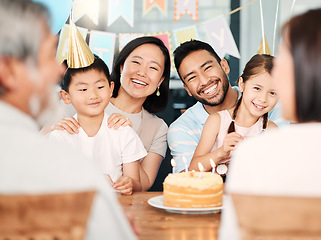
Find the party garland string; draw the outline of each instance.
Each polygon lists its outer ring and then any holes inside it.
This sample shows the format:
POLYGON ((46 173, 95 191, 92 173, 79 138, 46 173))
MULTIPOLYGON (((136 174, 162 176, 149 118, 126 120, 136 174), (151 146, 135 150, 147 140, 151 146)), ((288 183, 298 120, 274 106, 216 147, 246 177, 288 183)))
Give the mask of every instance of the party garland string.
POLYGON ((275 21, 274 27, 273 42, 273 55, 275 55, 275 43, 276 35, 277 21, 278 17, 279 5, 279 0, 277 2, 276 10, 275 21))
MULTIPOLYGON (((258 1, 259 0, 252 0, 252 1, 245 4, 235 9, 224 15, 223 16, 225 17, 233 14, 240 11, 241 10, 246 7, 258 1)), ((89 29, 87 34, 91 35, 89 34, 91 34, 91 29, 90 31, 89 29)), ((213 20, 214 19, 212 19, 205 21, 205 22, 213 20)), ((119 34, 117 34, 116 37, 119 37, 119 34)), ((200 25, 204 23, 204 22, 200 23, 199 23, 200 25)), ((163 32, 167 32, 165 31, 160 31, 163 32)), ((197 25, 198 25, 198 24, 194 24, 197 25)))
POLYGON ((260 0, 260 8, 261 24, 262 33, 263 49, 263 53, 266 54, 265 38, 264 35, 264 26, 263 11, 262 4, 262 0, 260 0))

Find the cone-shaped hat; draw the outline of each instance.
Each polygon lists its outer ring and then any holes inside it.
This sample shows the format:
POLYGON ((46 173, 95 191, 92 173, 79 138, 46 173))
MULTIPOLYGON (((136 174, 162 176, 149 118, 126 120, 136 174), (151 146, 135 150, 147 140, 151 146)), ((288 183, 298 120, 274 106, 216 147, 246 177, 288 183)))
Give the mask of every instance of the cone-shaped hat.
POLYGON ((87 44, 81 35, 73 21, 70 21, 69 38, 69 45, 67 57, 67 62, 68 68, 81 68, 89 66, 94 62, 94 56, 89 48, 87 44))
POLYGON ((266 37, 264 35, 264 38, 261 42, 259 49, 257 53, 260 54, 266 54, 271 55, 271 51, 268 44, 266 37), (265 41, 265 52, 263 46, 263 45, 263 41, 265 41))

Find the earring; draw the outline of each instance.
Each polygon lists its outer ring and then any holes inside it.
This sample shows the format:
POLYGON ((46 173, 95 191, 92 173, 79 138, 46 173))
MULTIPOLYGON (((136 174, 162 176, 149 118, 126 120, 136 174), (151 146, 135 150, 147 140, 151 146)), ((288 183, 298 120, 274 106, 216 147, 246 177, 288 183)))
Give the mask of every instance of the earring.
POLYGON ((159 85, 157 89, 156 96, 159 97, 160 96, 159 85))

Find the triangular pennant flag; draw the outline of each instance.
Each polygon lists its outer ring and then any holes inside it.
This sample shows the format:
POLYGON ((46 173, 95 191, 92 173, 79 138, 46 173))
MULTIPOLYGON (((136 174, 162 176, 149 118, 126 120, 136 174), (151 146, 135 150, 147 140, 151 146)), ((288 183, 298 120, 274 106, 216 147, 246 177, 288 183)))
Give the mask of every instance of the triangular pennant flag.
POLYGON ((144 36, 144 34, 140 33, 120 33, 119 36, 119 51, 121 51, 124 46, 132 40, 136 38, 144 36))
POLYGON ((111 70, 114 56, 116 34, 99 31, 91 30, 90 38, 89 43, 90 48, 94 54, 98 55, 100 58, 104 60, 104 61, 111 70))
POLYGON ((174 71, 175 66, 174 68, 173 54, 173 50, 172 43, 170 33, 169 31, 165 32, 159 32, 147 34, 156 37, 163 41, 164 44, 167 48, 170 54, 171 62, 171 66, 174 71))
POLYGON ((108 26, 109 26, 115 22, 119 17, 123 17, 126 22, 132 27, 133 27, 134 17, 134 0, 111 0, 113 1, 108 1, 108 26))
POLYGON ((143 0, 143 16, 145 15, 155 7, 159 7, 157 8, 162 12, 164 16, 167 16, 167 12, 168 0, 143 0))
POLYGON ((240 59, 240 55, 232 34, 231 31, 223 17, 219 17, 207 22, 204 24, 208 35, 209 41, 220 58, 224 58, 225 55, 228 54, 240 59))
POLYGON ((261 42, 259 49, 257 53, 260 54, 266 54, 271 55, 271 53, 267 40, 265 34, 264 36, 265 46, 265 50, 264 52, 263 39, 261 42))
POLYGON ((198 0, 175 0, 174 7, 174 20, 175 22, 179 20, 185 13, 188 13, 195 22, 198 22, 198 0))
POLYGON ((83 68, 91 65, 94 61, 94 56, 89 48, 87 44, 81 35, 73 21, 70 21, 69 42, 68 52, 67 57, 67 62, 68 68, 83 68))
POLYGON ((72 18, 74 22, 76 22, 82 17, 85 15, 86 15, 92 20, 94 24, 98 25, 99 11, 99 0, 73 0, 73 7, 72 14, 73 18, 72 18))
POLYGON ((176 46, 179 46, 180 44, 193 39, 197 39, 198 34, 195 26, 192 27, 179 29, 173 30, 174 38, 176 46))

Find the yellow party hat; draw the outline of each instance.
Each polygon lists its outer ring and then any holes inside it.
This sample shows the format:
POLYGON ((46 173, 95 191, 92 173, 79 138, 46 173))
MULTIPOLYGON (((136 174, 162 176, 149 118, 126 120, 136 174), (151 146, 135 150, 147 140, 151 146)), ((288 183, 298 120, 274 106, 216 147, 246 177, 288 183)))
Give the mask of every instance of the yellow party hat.
POLYGON ((68 68, 83 68, 91 65, 94 61, 94 56, 89 48, 87 44, 81 35, 73 21, 70 21, 69 40, 69 45, 67 57, 67 62, 68 68))
POLYGON ((263 44, 263 39, 261 42, 259 49, 257 53, 260 54, 265 54, 263 53, 270 55, 271 55, 271 52, 266 38, 264 35, 265 47, 265 51, 264 53, 263 44))

